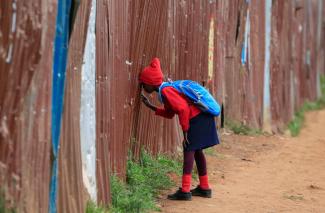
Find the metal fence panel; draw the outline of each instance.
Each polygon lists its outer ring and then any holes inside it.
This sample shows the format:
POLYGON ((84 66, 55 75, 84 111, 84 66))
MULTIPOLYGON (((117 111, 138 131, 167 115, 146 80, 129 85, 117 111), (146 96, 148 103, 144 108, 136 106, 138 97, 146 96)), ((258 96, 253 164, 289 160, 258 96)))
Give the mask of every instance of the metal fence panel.
POLYGON ((64 105, 62 117, 59 158, 58 193, 58 197, 57 208, 58 212, 85 212, 86 201, 89 197, 84 186, 82 170, 82 162, 80 136, 80 117, 81 95, 81 69, 88 26, 88 21, 91 5, 91 0, 83 0, 80 5, 75 20, 70 38, 67 62, 66 79, 64 97, 64 105))
POLYGON ((0 101, 0 185, 11 205, 17 208, 18 212, 33 212, 37 210, 41 212, 46 212, 48 208, 50 173, 51 121, 51 82, 52 56, 56 7, 56 3, 52 1, 38 1, 34 0, 29 2, 19 1, 1 1, 0 7, 0 101))
MULTIPOLYGON (((141 103, 139 96, 138 73, 155 57, 159 57, 166 78, 179 79, 193 79, 206 86, 223 106, 226 120, 237 121, 255 128, 263 128, 269 131, 281 132, 305 101, 314 101, 320 94, 319 75, 324 74, 325 48, 325 4, 323 0, 304 1, 256 0, 193 0, 176 1, 170 0, 89 0, 80 2, 79 10, 70 11, 75 21, 68 46, 67 64, 62 121, 57 124, 60 139, 58 174, 58 202, 56 207, 56 195, 52 203, 59 212, 84 212, 86 201, 91 199, 107 205, 110 200, 110 175, 115 174, 124 179, 126 175, 126 163, 130 153, 137 159, 143 147, 153 154, 161 153, 176 154, 183 135, 176 117, 170 120, 158 117, 141 103), (88 23, 92 2, 97 12, 88 23), (86 45, 87 35, 93 40, 86 45)), ((52 90, 53 46, 57 9, 61 10, 55 1, 42 1, 32 0, 27 3, 15 0, 1 2, 0 9, 0 183, 7 196, 21 212, 47 211, 50 197, 51 149, 51 136, 58 131, 51 130, 51 103, 56 97, 52 90)), ((159 105, 156 95, 151 95, 153 102, 159 105)), ((55 192, 57 186, 53 184, 51 189, 55 192)))

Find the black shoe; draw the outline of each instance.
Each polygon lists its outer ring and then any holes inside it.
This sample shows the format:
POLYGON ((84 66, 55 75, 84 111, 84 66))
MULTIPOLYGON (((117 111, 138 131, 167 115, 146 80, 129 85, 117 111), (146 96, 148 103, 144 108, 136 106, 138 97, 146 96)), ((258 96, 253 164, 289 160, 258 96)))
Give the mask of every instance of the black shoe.
POLYGON ((191 201, 192 197, 192 196, 191 192, 183 192, 181 188, 178 188, 180 189, 176 191, 176 193, 168 195, 167 199, 168 198, 170 200, 180 200, 191 201))
POLYGON ((191 190, 192 195, 194 196, 198 196, 206 198, 211 198, 212 196, 212 190, 210 189, 201 189, 200 186, 195 187, 197 188, 191 190))

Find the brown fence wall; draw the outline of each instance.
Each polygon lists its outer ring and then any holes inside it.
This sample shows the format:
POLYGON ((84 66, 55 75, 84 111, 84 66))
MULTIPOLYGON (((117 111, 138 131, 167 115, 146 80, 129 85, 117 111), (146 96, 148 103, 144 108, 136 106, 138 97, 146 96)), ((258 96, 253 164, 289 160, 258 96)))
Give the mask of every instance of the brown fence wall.
POLYGON ((48 208, 49 193, 51 133, 50 129, 51 109, 51 77, 54 30, 51 26, 55 26, 56 5, 54 1, 1 1, 0 7, 0 124, 0 190, 4 191, 9 205, 17 207, 18 212, 46 212, 48 208))
POLYGON ((325 59, 321 59, 317 62, 317 36, 317 25, 325 25, 316 21, 318 16, 318 1, 274 1, 272 8, 272 34, 271 57, 271 84, 272 122, 274 131, 281 131, 292 118, 294 111, 298 109, 306 100, 311 101, 317 99, 317 74, 318 76, 317 63, 322 63, 325 59))
POLYGON ((66 77, 64 101, 64 105, 62 117, 62 123, 60 143, 58 180, 59 184, 58 188, 57 209, 58 212, 85 212, 85 203, 89 198, 83 184, 81 151, 80 136, 80 109, 81 87, 81 68, 83 61, 83 56, 86 38, 91 2, 90 0, 83 0, 79 6, 75 19, 74 27, 70 38, 68 58, 68 63, 66 71, 66 77))
MULTIPOLYGON (((304 1, 258 0, 196 0, 192 1, 154 0, 96 0, 96 7, 96 81, 94 86, 96 90, 96 141, 96 154, 95 158, 97 203, 107 204, 110 200, 109 176, 114 173, 125 179, 128 150, 137 158, 143 146, 153 154, 161 153, 176 154, 182 136, 177 119, 167 120, 156 116, 139 101, 138 73, 155 57, 160 57, 165 76, 174 79, 192 79, 204 84, 224 107, 225 120, 236 121, 255 128, 264 128, 269 124, 272 132, 282 132, 293 115, 306 100, 313 101, 319 96, 319 76, 325 73, 325 2, 321 0, 304 1), (267 15, 266 8, 271 2, 270 35, 266 29, 267 15), (266 45, 266 38, 270 38, 270 50, 266 45), (270 120, 265 121, 268 115, 270 120)), ((51 136, 51 100, 53 52, 57 6, 56 1, 33 1, 26 3, 19 1, 1 1, 0 9, 0 185, 8 200, 22 212, 46 212, 49 204, 51 136)), ((83 212, 89 196, 84 178, 80 136, 81 74, 91 4, 92 0, 82 0, 79 5, 70 39, 62 118, 60 142, 57 208, 59 212, 83 212)), ((151 98, 158 105, 154 94, 151 98)))

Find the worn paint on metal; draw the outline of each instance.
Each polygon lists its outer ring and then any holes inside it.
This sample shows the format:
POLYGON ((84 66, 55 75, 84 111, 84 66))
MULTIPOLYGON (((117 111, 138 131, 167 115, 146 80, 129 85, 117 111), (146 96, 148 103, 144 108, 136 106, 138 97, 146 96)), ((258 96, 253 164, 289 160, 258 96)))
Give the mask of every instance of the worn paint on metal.
POLYGON ((271 37, 271 22, 272 4, 272 0, 266 0, 265 5, 265 52, 264 73, 264 77, 263 108, 263 130, 268 131, 266 132, 271 132, 271 119, 270 98, 270 57, 271 51, 270 53, 271 37))
POLYGON ((49 210, 50 213, 57 213, 57 186, 58 166, 57 168, 58 160, 58 155, 60 136, 61 122, 63 105, 64 95, 64 88, 66 68, 67 56, 68 49, 69 29, 69 15, 71 4, 70 0, 65 1, 59 0, 58 3, 57 15, 56 24, 56 31, 54 45, 53 65, 52 86, 52 110, 51 108, 52 116, 52 123, 51 127, 52 137, 52 153, 53 157, 52 174, 50 189, 50 193, 49 210))
POLYGON ((86 40, 85 50, 83 58, 82 72, 81 79, 81 93, 80 116, 80 136, 81 148, 82 160, 83 182, 92 200, 96 202, 97 200, 96 172, 96 111, 95 86, 96 82, 95 78, 96 74, 96 36, 95 32, 96 14, 96 0, 92 0, 86 40))
POLYGON ((248 10, 246 19, 245 28, 244 41, 241 54, 241 62, 244 66, 246 64, 248 55, 249 53, 249 49, 250 33, 250 21, 249 10, 248 10))
MULTIPOLYGON (((12 3, 12 12, 11 29, 11 33, 15 33, 16 29, 16 24, 17 10, 16 12, 17 8, 17 4, 16 0, 14 0, 12 3)), ((5 59, 6 63, 11 63, 13 52, 13 45, 12 40, 9 44, 9 47, 6 60, 5 59)))
POLYGON ((69 51, 67 59, 68 63, 66 73, 66 80, 64 94, 64 108, 62 118, 62 126, 60 140, 59 165, 59 183, 57 208, 58 212, 85 212, 87 200, 89 200, 89 194, 87 191, 83 182, 82 157, 81 141, 80 122, 81 98, 82 70, 83 58, 88 26, 88 22, 91 5, 91 0, 82 0, 77 10, 73 30, 70 34, 69 51))

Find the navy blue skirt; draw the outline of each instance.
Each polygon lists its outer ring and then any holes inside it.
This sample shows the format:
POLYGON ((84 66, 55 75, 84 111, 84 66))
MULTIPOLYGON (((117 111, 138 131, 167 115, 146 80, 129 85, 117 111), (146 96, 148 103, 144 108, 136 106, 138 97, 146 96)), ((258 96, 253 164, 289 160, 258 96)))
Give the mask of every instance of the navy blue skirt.
POLYGON ((216 124, 213 115, 205 113, 200 113, 200 114, 196 116, 190 120, 190 126, 188 132, 188 136, 189 144, 184 147, 184 151, 194 151, 207 148, 215 145, 219 144, 219 139, 217 133, 216 124))

